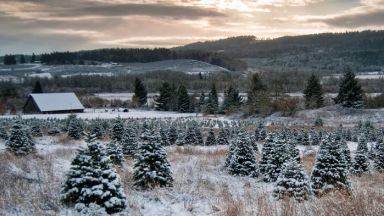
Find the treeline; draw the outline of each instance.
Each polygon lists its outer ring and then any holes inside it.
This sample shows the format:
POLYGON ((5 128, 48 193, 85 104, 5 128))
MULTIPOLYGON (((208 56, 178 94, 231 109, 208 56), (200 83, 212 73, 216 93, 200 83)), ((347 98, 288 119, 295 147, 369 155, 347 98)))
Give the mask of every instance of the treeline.
POLYGON ((41 62, 47 64, 94 64, 97 62, 114 62, 118 63, 139 62, 144 63, 164 60, 181 59, 192 59, 201 61, 220 66, 232 71, 243 71, 247 69, 247 64, 243 61, 226 55, 222 53, 193 50, 173 50, 164 48, 146 49, 129 49, 116 48, 112 49, 103 49, 74 52, 57 52, 41 54, 41 62))

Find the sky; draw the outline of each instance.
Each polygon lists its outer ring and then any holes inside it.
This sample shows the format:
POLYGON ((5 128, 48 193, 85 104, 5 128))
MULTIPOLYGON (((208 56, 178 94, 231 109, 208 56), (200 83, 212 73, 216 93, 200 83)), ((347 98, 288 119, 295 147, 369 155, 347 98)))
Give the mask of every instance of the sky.
POLYGON ((359 31, 368 29, 377 30, 384 30, 384 0, 0 0, 0 55, 9 54, 26 54, 59 51, 67 51, 121 47, 147 48, 162 47, 174 47, 198 41, 214 40, 228 37, 244 35, 253 35, 259 38, 272 38, 289 35, 298 35, 331 32, 359 31))

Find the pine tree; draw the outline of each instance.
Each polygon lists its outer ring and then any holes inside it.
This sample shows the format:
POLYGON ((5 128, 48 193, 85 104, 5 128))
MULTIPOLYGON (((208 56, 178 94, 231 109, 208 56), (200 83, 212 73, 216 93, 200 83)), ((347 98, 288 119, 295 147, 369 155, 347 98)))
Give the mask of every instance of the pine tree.
POLYGON ((319 108, 323 106, 324 99, 323 96, 323 90, 319 80, 317 76, 313 74, 308 78, 307 85, 304 91, 305 99, 305 107, 308 109, 319 108))
POLYGON ((178 111, 184 113, 189 112, 190 106, 190 101, 187 90, 185 87, 186 86, 181 85, 178 90, 178 111))
POLYGON ((277 199, 282 199, 286 197, 292 197, 299 201, 307 200, 311 193, 310 181, 302 165, 296 159, 291 159, 284 164, 281 173, 278 178, 275 184, 273 192, 273 196, 279 198, 277 199))
POLYGON ((163 146, 167 146, 171 144, 170 143, 166 132, 164 128, 162 127, 161 126, 160 131, 161 143, 163 146))
POLYGON ((0 127, 0 139, 7 140, 8 140, 8 135, 6 130, 5 127, 1 126, 0 127))
POLYGON ((337 140, 336 135, 330 135, 323 141, 317 153, 316 161, 312 172, 311 181, 311 185, 312 189, 316 195, 320 196, 330 191, 335 190, 340 190, 349 192, 350 188, 350 184, 348 176, 348 171, 345 157, 342 150, 340 140, 337 140))
POLYGON ((358 140, 358 144, 357 149, 356 151, 361 153, 368 154, 368 147, 366 137, 364 133, 363 133, 359 136, 358 140))
POLYGON ((186 137, 184 133, 185 132, 179 131, 178 134, 177 138, 175 142, 175 144, 179 146, 184 146, 182 145, 186 144, 185 137, 186 137))
POLYGON ((112 162, 115 165, 121 166, 125 160, 124 161, 124 157, 121 145, 119 144, 117 140, 112 140, 107 146, 107 155, 109 155, 112 162))
POLYGON ((344 107, 349 107, 358 109, 363 108, 364 105, 363 100, 363 91, 361 87, 361 86, 356 78, 354 73, 349 69, 347 69, 344 75, 344 77, 339 87, 339 91, 338 95, 335 100, 336 104, 340 104, 344 107))
POLYGON ((82 135, 83 131, 83 129, 80 120, 75 117, 76 118, 71 119, 69 123, 68 130, 68 136, 76 140, 80 139, 82 135))
POLYGON ((254 114, 252 113, 261 114, 269 114, 271 110, 271 100, 268 94, 267 88, 263 81, 259 75, 259 74, 256 73, 252 75, 249 87, 248 94, 248 101, 247 101, 249 113, 254 114))
POLYGON ((376 170, 380 172, 384 172, 384 142, 382 141, 380 142, 378 142, 375 147, 374 162, 374 167, 376 170))
POLYGON ((132 125, 129 125, 126 130, 125 130, 122 138, 120 142, 122 147, 123 154, 128 155, 134 155, 138 148, 138 140, 136 132, 132 125))
POLYGON ((217 144, 217 143, 214 132, 213 128, 210 128, 205 144, 207 146, 212 146, 217 144))
POLYGON ((168 132, 168 138, 170 145, 176 144, 175 143, 176 141, 178 136, 176 127, 172 124, 169 129, 168 132))
POLYGON ((230 85, 228 89, 225 92, 224 96, 224 100, 221 108, 222 112, 226 113, 234 111, 239 108, 242 102, 242 97, 240 96, 238 91, 231 85, 230 85))
POLYGON ((36 60, 35 52, 34 54, 33 52, 30 63, 34 63, 36 60))
POLYGON ((142 134, 147 137, 142 139, 143 143, 140 144, 137 156, 134 163, 134 186, 141 189, 148 189, 158 187, 172 187, 173 183, 172 173, 170 167, 170 165, 166 157, 166 153, 165 148, 161 145, 160 140, 160 135, 157 133, 151 132, 147 134, 142 134))
POLYGON ((14 124, 12 126, 10 134, 6 143, 6 146, 7 150, 18 156, 20 155, 21 156, 26 155, 32 153, 36 151, 35 146, 35 145, 30 138, 23 124, 18 120, 16 120, 14 124))
POLYGON ((110 214, 120 212, 126 208, 125 197, 123 193, 119 177, 112 165, 111 161, 100 144, 94 142, 96 136, 88 134, 86 135, 87 149, 79 149, 77 154, 71 164, 71 168, 67 174, 67 178, 62 187, 61 196, 61 201, 68 206, 74 206, 79 211, 81 211, 92 204, 96 204, 104 208, 107 213, 110 214))
POLYGON ((41 127, 39 123, 36 123, 32 125, 31 130, 31 135, 35 137, 39 137, 43 135, 41 129, 41 127))
POLYGON ((261 173, 265 173, 266 171, 266 167, 268 163, 268 158, 269 158, 272 151, 272 146, 274 142, 275 136, 275 134, 273 133, 269 133, 265 141, 265 142, 262 147, 262 155, 260 163, 260 171, 261 173))
POLYGON ((235 146, 231 155, 230 154, 231 159, 227 159, 229 162, 228 168, 228 172, 232 175, 239 176, 243 176, 256 177, 259 175, 258 171, 258 167, 254 152, 249 139, 246 133, 242 132, 240 132, 237 137, 235 142, 236 142, 235 146))
POLYGON ((205 112, 205 108, 206 110, 205 106, 206 98, 204 92, 201 92, 199 99, 199 112, 205 112))
POLYGON ((95 135, 97 139, 102 139, 105 135, 104 129, 99 121, 96 121, 92 123, 90 129, 90 133, 95 135))
POLYGON ((208 96, 208 99, 206 105, 206 112, 209 114, 214 114, 218 112, 219 105, 218 101, 218 97, 216 89, 216 86, 213 82, 211 90, 208 96))
POLYGON ((26 56, 22 55, 20 57, 19 63, 21 64, 25 64, 26 62, 25 57, 26 56))
POLYGON ((171 97, 171 87, 169 83, 165 82, 164 82, 159 90, 159 95, 157 99, 155 101, 156 106, 156 110, 163 111, 167 111, 171 110, 171 103, 170 105, 171 97))
POLYGON ((122 137, 124 133, 124 123, 120 117, 119 117, 117 118, 116 118, 113 125, 111 129, 111 139, 119 141, 121 141, 122 137))
POLYGON ((368 157, 366 152, 361 151, 357 151, 352 162, 351 170, 351 174, 352 173, 359 175, 362 174, 369 173, 369 162, 368 157))
POLYGON ((133 102, 134 100, 139 107, 140 107, 146 104, 147 102, 147 91, 144 85, 140 79, 139 78, 135 78, 134 85, 134 93, 135 93, 133 97, 133 102))
POLYGON ((263 180, 266 182, 275 182, 280 174, 283 167, 283 165, 289 158, 289 151, 287 150, 286 141, 281 135, 278 135, 274 140, 271 146, 270 147, 269 154, 266 158, 266 162, 263 169, 264 169, 264 173, 263 180))
POLYGON ((225 129, 221 129, 217 138, 217 144, 220 145, 229 145, 228 137, 226 132, 225 129))

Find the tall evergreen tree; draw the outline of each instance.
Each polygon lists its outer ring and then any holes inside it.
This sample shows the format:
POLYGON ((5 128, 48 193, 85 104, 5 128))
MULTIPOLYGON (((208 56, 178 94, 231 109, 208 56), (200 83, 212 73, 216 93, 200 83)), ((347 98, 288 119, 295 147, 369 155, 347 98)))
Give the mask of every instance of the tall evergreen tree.
POLYGON ((201 92, 199 99, 199 112, 205 112, 205 106, 206 98, 204 92, 201 92))
POLYGON ((190 101, 189 96, 187 90, 184 85, 181 85, 178 90, 178 111, 183 113, 191 111, 190 110, 190 101))
POLYGON ((167 111, 171 110, 171 103, 170 105, 172 95, 171 94, 171 87, 169 83, 165 82, 164 82, 159 90, 159 95, 157 99, 155 100, 156 106, 156 110, 163 111, 167 111))
POLYGON ((32 93, 43 93, 43 89, 41 85, 40 81, 37 80, 35 83, 34 89, 33 89, 32 93))
POLYGON ((212 87, 210 93, 209 93, 206 105, 206 112, 209 114, 214 114, 218 112, 219 105, 218 101, 218 97, 216 89, 216 86, 214 82, 212 85, 212 87))
POLYGON ((120 212, 126 208, 125 198, 120 181, 119 177, 112 165, 110 158, 106 154, 106 152, 100 144, 94 142, 95 138, 95 135, 86 134, 87 149, 79 149, 77 154, 71 163, 71 168, 67 174, 67 178, 62 187, 61 196, 61 201, 68 206, 74 206, 77 210, 81 211, 93 204, 96 204, 101 207, 109 214, 120 212))
POLYGON ((269 154, 266 158, 266 162, 264 165, 263 170, 264 168, 264 173, 263 180, 266 182, 275 182, 282 171, 283 165, 286 162, 290 159, 290 155, 286 144, 286 140, 279 134, 274 140, 271 146, 270 147, 269 154))
POLYGON ((139 78, 135 78, 134 85, 134 93, 135 93, 133 97, 134 97, 133 99, 137 104, 138 106, 142 106, 146 104, 147 102, 147 91, 144 85, 140 79, 139 78))
POLYGON ((124 160, 124 158, 122 148, 120 144, 119 144, 117 140, 112 140, 107 146, 107 150, 106 148, 107 154, 110 158, 113 164, 121 166, 123 164, 124 160))
POLYGON ((26 56, 22 55, 20 57, 19 63, 21 64, 25 64, 26 62, 25 57, 26 56))
POLYGON ((242 97, 240 96, 238 91, 231 85, 230 85, 228 89, 225 91, 223 105, 222 103, 221 111, 227 113, 227 112, 231 112, 239 108, 242 102, 242 97))
POLYGON ((161 146, 160 135, 151 131, 150 133, 143 134, 145 137, 141 139, 143 140, 139 147, 138 153, 134 163, 134 172, 133 176, 134 180, 134 186, 141 189, 149 189, 157 187, 172 187, 173 183, 172 173, 170 167, 170 165, 167 159, 165 149, 162 144, 161 146))
POLYGON ((133 125, 128 125, 127 129, 125 130, 121 140, 120 142, 122 146, 122 150, 125 155, 134 155, 138 148, 138 141, 139 143, 137 136, 136 131, 133 127, 133 125))
POLYGON ((352 162, 351 171, 351 173, 357 174, 358 175, 366 173, 369 173, 369 160, 366 152, 361 151, 357 151, 352 162))
POLYGON ((363 91, 361 87, 361 86, 356 78, 354 73, 349 69, 347 69, 344 75, 344 77, 339 86, 339 91, 338 95, 335 99, 335 104, 340 104, 344 107, 349 107, 358 109, 363 107, 364 106, 363 99, 363 91))
POLYGON ((306 87, 304 91, 305 99, 305 106, 307 109, 318 108, 322 107, 324 102, 322 85, 321 85, 319 80, 317 76, 313 74, 308 79, 306 87))
POLYGON ((217 143, 214 132, 213 128, 210 128, 205 144, 206 146, 210 146, 218 144, 217 143))
POLYGON ((271 101, 267 90, 267 86, 263 83, 263 81, 259 75, 259 74, 256 73, 252 75, 249 87, 248 94, 248 101, 247 101, 249 113, 263 114, 269 114, 271 110, 271 101))
POLYGON ((111 139, 119 141, 121 141, 122 138, 124 133, 124 124, 123 120, 119 117, 118 116, 115 120, 113 125, 111 129, 111 139))
POLYGON ((36 57, 34 52, 31 57, 31 59, 30 63, 34 63, 36 61, 36 57))

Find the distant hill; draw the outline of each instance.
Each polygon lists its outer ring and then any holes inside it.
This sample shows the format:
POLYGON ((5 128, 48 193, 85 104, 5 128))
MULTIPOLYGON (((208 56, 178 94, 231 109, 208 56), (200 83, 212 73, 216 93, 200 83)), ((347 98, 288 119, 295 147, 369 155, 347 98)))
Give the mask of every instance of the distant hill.
POLYGON ((253 36, 245 36, 233 37, 214 41, 198 42, 175 48, 177 50, 198 50, 210 52, 217 52, 239 58, 246 58, 249 65, 258 66, 291 67, 304 68, 308 67, 316 70, 339 70, 342 65, 349 65, 356 68, 371 66, 384 66, 384 31, 364 31, 362 32, 330 33, 296 36, 287 36, 274 39, 264 40, 258 39, 253 36), (266 61, 255 61, 255 59, 263 59, 266 61))

